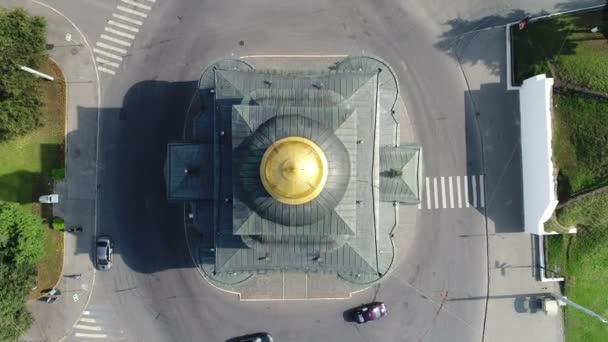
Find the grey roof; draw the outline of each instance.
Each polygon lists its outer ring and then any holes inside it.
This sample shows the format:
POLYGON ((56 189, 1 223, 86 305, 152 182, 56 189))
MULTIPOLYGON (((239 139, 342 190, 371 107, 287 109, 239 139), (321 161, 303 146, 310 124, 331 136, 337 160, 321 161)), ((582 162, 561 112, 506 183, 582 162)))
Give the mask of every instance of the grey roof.
POLYGON ((380 199, 383 201, 395 201, 403 203, 416 204, 420 201, 419 187, 420 147, 414 146, 401 146, 397 147, 391 146, 381 146, 380 153, 380 199))
POLYGON ((181 200, 200 200, 211 199, 213 178, 212 169, 206 165, 212 160, 213 145, 207 144, 181 143, 170 143, 167 147, 167 157, 165 163, 164 171, 165 175, 167 196, 170 201, 181 200))

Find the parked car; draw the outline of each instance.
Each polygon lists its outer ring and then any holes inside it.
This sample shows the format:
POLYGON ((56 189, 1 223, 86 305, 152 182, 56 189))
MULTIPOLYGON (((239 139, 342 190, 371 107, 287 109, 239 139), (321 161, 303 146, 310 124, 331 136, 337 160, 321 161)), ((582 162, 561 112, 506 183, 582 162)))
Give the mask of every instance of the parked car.
POLYGON ((273 342, 273 339, 270 334, 261 332, 263 333, 260 333, 252 334, 235 338, 230 340, 232 342, 273 342))
POLYGON ((361 324, 370 321, 374 320, 378 320, 387 315, 387 309, 384 303, 380 302, 373 302, 375 303, 366 304, 359 307, 355 310, 355 314, 357 323, 361 324))
POLYGON ((99 236, 96 241, 96 265, 99 270, 105 271, 111 269, 112 265, 113 253, 113 243, 110 237, 104 236, 99 236))
POLYGON ((59 201, 59 195, 57 194, 51 194, 47 195, 44 195, 40 196, 38 200, 39 200, 40 203, 58 203, 59 201))

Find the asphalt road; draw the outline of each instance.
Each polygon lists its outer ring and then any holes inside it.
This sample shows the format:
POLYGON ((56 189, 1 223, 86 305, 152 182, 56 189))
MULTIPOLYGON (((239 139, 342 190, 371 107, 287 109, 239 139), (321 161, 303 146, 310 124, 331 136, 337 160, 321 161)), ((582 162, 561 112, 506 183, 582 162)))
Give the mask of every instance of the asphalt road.
MULTIPOLYGON (((110 339, 136 341, 223 341, 234 336, 259 331, 270 331, 277 341, 483 341, 485 300, 448 301, 444 299, 487 295, 488 272, 486 222, 483 209, 449 210, 420 210, 415 230, 407 233, 416 241, 403 262, 383 284, 343 301, 285 302, 239 302, 235 296, 216 290, 202 281, 189 257, 177 207, 166 204, 162 168, 167 141, 180 140, 184 114, 194 91, 195 81, 208 63, 224 57, 266 54, 364 54, 381 56, 394 68, 417 138, 424 150, 425 176, 432 177, 481 174, 483 169, 479 131, 462 70, 452 54, 458 43, 458 34, 511 21, 515 9, 535 13, 542 9, 556 11, 556 1, 486 1, 365 1, 361 0, 253 1, 156 1, 114 77, 102 76, 102 111, 100 123, 98 232, 116 238, 116 259, 113 271, 98 274, 88 311, 99 316, 110 339), (390 318, 360 327, 344 321, 343 311, 376 298, 388 304, 390 318)), ((51 0, 47 1, 71 18, 93 43, 97 39, 118 2, 51 0)))

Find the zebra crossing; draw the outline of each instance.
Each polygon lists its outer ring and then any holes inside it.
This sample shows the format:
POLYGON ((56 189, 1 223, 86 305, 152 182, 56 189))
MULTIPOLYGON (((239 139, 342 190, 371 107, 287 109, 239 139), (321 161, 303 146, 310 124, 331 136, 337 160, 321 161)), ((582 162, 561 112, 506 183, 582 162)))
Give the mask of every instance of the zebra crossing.
POLYGON ((485 208, 485 183, 484 174, 478 175, 467 175, 428 177, 424 179, 423 189, 421 189, 421 200, 417 209, 433 210, 440 209, 485 208))
POLYGON ((114 12, 104 28, 97 41, 93 50, 97 64, 98 71, 110 75, 115 75, 134 40, 148 14, 156 0, 119 0, 114 12))
POLYGON ((68 342, 97 341, 105 340, 116 341, 126 341, 127 337, 124 331, 118 327, 121 325, 113 321, 111 313, 114 311, 109 307, 102 307, 104 308, 90 309, 82 312, 82 316, 73 326, 72 333, 64 340, 68 342))

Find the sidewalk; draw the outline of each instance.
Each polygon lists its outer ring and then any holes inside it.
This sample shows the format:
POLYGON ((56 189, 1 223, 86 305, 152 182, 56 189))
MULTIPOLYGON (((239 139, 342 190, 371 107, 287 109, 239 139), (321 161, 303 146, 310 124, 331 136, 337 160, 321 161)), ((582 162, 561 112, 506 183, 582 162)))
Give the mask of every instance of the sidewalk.
POLYGON ((55 191, 60 197, 60 202, 53 207, 53 215, 65 217, 66 228, 81 225, 84 231, 77 234, 65 232, 63 274, 82 274, 80 279, 61 277, 56 287, 63 292, 54 303, 48 304, 39 300, 33 300, 27 303, 28 310, 32 313, 34 320, 32 327, 22 336, 21 341, 58 341, 68 334, 86 306, 95 280, 94 257, 94 240, 96 227, 95 216, 96 194, 96 166, 97 112, 85 112, 82 108, 98 108, 99 95, 98 80, 90 49, 83 37, 70 21, 52 9, 41 4, 30 0, 0 0, 0 6, 7 8, 24 7, 29 14, 46 17, 47 23, 47 42, 48 54, 62 69, 66 82, 67 93, 66 132, 66 179, 56 185, 55 191))

